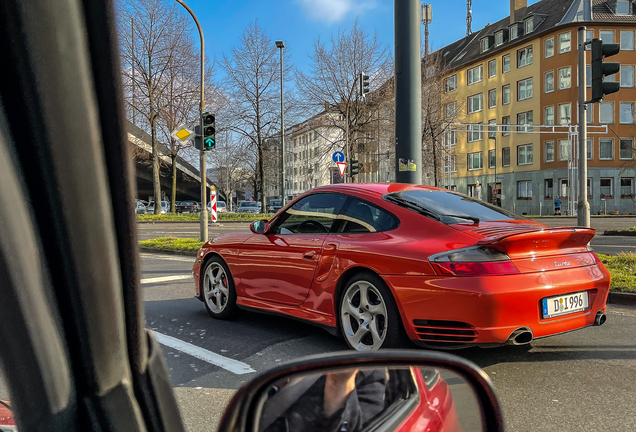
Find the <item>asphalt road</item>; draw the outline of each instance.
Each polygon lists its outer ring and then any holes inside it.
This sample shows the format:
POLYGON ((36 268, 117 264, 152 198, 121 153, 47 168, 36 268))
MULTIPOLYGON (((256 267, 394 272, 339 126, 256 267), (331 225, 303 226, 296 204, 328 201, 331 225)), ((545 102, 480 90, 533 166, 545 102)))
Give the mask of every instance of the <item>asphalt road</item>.
MULTIPOLYGON (((164 345, 164 352, 185 422, 190 431, 215 431, 221 414, 235 390, 257 373, 287 361, 308 355, 345 350, 344 343, 323 330, 304 323, 281 317, 244 312, 234 321, 219 321, 209 317, 202 303, 193 297, 193 284, 191 276, 192 258, 163 255, 142 254, 142 285, 144 293, 147 327, 154 330, 164 345)), ((489 374, 495 385, 502 404, 507 431, 613 431, 636 430, 636 308, 609 306, 607 323, 600 327, 592 327, 566 334, 533 341, 530 349, 514 347, 460 350, 452 352, 478 364, 489 374)))
MULTIPOLYGON (((597 235, 592 241, 592 245, 597 253, 606 254, 615 254, 622 251, 636 252, 636 237, 620 236, 603 236, 602 231, 611 228, 620 228, 636 226, 636 218, 591 218, 591 226, 597 230, 597 235)), ((163 223, 138 223, 138 238, 142 240, 165 236, 170 236, 190 238, 199 238, 199 223, 163 223)), ((223 234, 235 232, 249 232, 249 223, 219 223, 209 225, 209 236, 212 238, 223 234)), ((557 227, 576 225, 576 218, 542 218, 538 220, 548 226, 557 227)))

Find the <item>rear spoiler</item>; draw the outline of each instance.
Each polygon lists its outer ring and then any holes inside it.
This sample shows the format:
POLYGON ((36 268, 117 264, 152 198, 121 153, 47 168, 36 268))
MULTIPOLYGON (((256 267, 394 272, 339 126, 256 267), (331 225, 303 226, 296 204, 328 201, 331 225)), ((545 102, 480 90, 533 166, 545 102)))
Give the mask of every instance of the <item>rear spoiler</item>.
POLYGON ((588 243, 592 240, 595 235, 595 229, 584 227, 563 227, 561 228, 541 228, 513 233, 509 233, 487 237, 478 241, 477 245, 484 246, 507 253, 509 255, 525 255, 542 254, 559 250, 578 248, 586 248, 588 243))

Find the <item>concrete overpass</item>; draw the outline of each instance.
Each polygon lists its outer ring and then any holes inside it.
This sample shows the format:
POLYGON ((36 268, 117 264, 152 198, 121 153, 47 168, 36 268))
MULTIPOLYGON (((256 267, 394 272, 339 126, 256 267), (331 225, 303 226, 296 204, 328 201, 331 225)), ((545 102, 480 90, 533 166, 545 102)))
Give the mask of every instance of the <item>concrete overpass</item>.
MULTIPOLYGON (((127 136, 130 144, 135 164, 137 191, 137 199, 148 201, 153 194, 152 155, 151 138, 149 134, 128 122, 127 136)), ((201 179, 199 170, 178 155, 176 160, 177 170, 176 201, 190 200, 201 201, 200 190, 201 179)), ((171 195, 172 180, 171 176, 172 168, 172 163, 168 148, 163 144, 159 142, 160 162, 160 181, 162 194, 169 199, 171 195)), ((208 200, 211 188, 214 184, 210 179, 206 179, 208 200)))

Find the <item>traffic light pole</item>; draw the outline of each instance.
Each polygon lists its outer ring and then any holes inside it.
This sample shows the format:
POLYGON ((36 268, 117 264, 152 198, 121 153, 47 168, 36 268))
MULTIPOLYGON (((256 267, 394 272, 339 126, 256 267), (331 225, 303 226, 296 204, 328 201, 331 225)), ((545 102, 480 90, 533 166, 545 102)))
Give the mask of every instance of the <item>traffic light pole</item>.
POLYGON ((587 115, 586 111, 587 107, 586 100, 587 85, 586 76, 586 57, 585 42, 586 26, 578 27, 578 71, 579 75, 578 80, 579 83, 578 90, 579 137, 578 168, 578 190, 579 194, 577 208, 577 226, 590 227, 590 207, 587 198, 588 194, 587 187, 587 115))
MULTIPOLYGON (((202 147, 200 151, 200 168, 201 190, 201 198, 202 210, 200 214, 200 240, 206 242, 208 239, 208 232, 207 195, 206 162, 206 155, 203 144, 203 135, 201 138, 202 143, 202 147)), ((199 32, 201 49, 200 50, 200 126, 202 135, 204 130, 203 114, 205 110, 204 89, 204 67, 205 63, 204 44, 204 38, 201 27, 198 20, 192 10, 181 0, 175 0, 185 8, 192 17, 195 22, 199 32)))
POLYGON ((396 182, 418 184, 422 184, 422 151, 421 128, 421 78, 420 19, 419 0, 396 0, 394 4, 395 28, 395 119, 396 141, 396 182))

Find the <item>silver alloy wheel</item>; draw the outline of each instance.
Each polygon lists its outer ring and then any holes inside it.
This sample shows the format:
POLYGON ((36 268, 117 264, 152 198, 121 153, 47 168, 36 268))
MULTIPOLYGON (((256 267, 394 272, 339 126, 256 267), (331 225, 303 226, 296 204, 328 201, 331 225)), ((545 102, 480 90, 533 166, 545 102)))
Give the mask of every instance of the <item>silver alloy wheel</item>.
POLYGON ((212 262, 206 269, 203 282, 204 296, 207 305, 212 312, 217 314, 222 312, 228 304, 229 296, 229 287, 228 278, 222 265, 217 262, 212 262))
POLYGON ((341 321, 345 337, 351 346, 358 351, 378 351, 386 338, 388 321, 386 304, 379 290, 370 282, 362 280, 350 285, 344 295, 341 308, 341 321))

